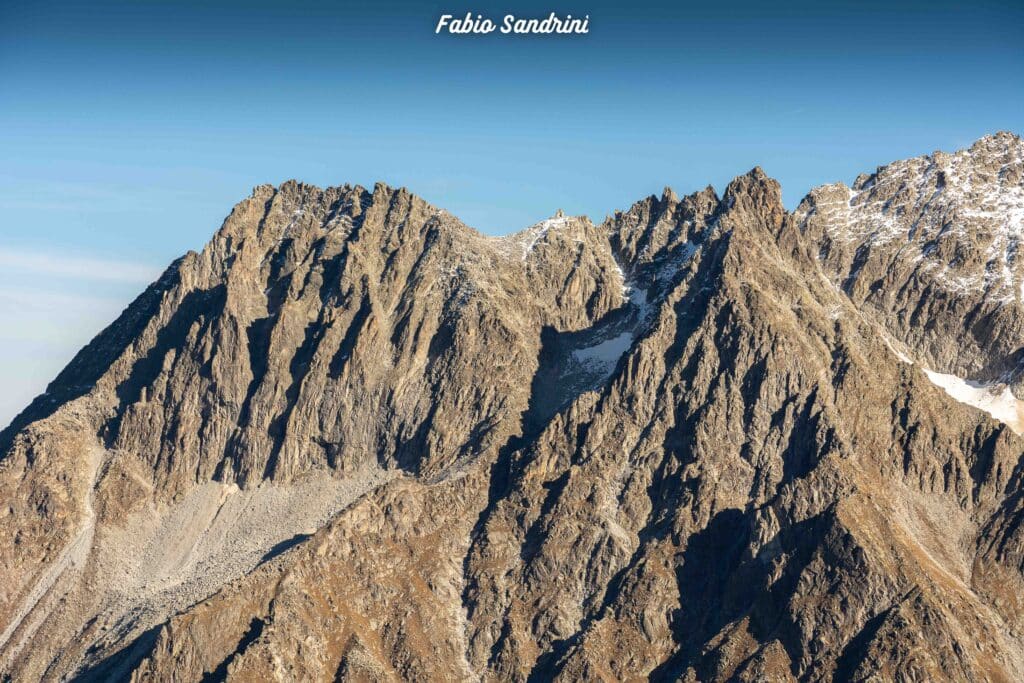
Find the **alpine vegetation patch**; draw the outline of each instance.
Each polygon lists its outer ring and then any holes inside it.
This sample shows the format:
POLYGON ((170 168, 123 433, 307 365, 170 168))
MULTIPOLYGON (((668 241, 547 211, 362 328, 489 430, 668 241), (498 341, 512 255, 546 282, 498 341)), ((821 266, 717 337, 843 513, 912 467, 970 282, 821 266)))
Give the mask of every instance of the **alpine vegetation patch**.
POLYGON ((464 17, 456 17, 451 14, 442 14, 435 28, 435 35, 444 32, 454 35, 489 34, 498 31, 503 34, 589 34, 589 15, 574 18, 570 13, 561 18, 553 11, 545 18, 519 18, 512 14, 505 15, 499 24, 488 17, 468 11, 464 17))

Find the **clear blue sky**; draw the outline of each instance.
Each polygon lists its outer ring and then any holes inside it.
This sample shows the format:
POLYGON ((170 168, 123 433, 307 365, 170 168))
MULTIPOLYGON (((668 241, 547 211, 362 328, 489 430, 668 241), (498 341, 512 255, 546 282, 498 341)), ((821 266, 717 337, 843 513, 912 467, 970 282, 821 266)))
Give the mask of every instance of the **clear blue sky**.
POLYGON ((0 316, 0 378, 10 390, 0 404, 2 424, 161 267, 185 250, 201 248, 233 204, 257 184, 294 178, 318 184, 386 182, 407 187, 486 233, 506 233, 540 220, 559 208, 596 219, 668 184, 681 193, 725 182, 757 164, 781 181, 790 207, 813 185, 851 178, 889 160, 961 146, 998 129, 1024 131, 1024 2, 838 2, 734 1, 713 3, 495 2, 186 2, 24 2, 0 0, 0 316), (590 14, 591 34, 571 37, 435 36, 432 30, 441 12, 460 14, 469 9, 489 15, 590 14))

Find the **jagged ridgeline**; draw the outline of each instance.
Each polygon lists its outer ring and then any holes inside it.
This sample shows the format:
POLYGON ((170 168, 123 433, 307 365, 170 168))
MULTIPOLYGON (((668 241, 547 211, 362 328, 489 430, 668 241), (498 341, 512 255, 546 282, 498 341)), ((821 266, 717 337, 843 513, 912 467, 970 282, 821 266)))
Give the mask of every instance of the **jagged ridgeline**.
POLYGON ((782 207, 779 185, 758 169, 735 179, 720 196, 710 188, 681 199, 667 189, 598 224, 560 214, 507 238, 487 237, 401 188, 262 186, 237 205, 203 251, 180 258, 85 349, 0 437, 0 670, 12 680, 867 680, 1024 681, 1024 519, 1021 361, 1024 279, 1024 141, 1000 132, 962 151, 895 162, 855 181, 814 189, 791 214, 782 207))

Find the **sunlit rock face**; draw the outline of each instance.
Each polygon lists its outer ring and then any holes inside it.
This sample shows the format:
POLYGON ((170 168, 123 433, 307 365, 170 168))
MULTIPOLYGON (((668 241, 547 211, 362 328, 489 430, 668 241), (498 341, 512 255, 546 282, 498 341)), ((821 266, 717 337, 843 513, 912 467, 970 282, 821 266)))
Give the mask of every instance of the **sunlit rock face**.
POLYGON ((1022 141, 999 133, 960 152, 895 162, 853 184, 821 186, 791 214, 782 207, 779 185, 756 168, 717 194, 712 188, 681 198, 667 188, 598 224, 559 213, 513 236, 489 238, 400 188, 262 186, 237 205, 202 252, 184 255, 88 346, 0 437, 0 670, 15 680, 828 680, 1024 680, 1024 539, 1019 394, 1021 321, 1022 141))
POLYGON ((872 309, 873 315, 891 334, 913 347, 919 359, 953 374, 1020 384, 1020 340, 1024 323, 1022 296, 1024 292, 1024 254, 1017 250, 1024 236, 1024 145, 1016 135, 1001 133, 979 140, 968 149, 949 154, 942 152, 881 166, 874 174, 859 176, 851 189, 840 183, 813 190, 795 212, 795 219, 820 248, 820 257, 831 279, 859 306, 872 309))

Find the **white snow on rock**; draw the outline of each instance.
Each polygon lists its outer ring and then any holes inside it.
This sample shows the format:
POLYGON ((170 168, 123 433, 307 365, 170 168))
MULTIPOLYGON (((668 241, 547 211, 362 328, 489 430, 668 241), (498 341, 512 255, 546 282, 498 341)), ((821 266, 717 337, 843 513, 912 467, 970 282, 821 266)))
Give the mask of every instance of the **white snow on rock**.
POLYGON ((899 349, 893 339, 888 335, 883 332, 881 336, 882 340, 898 359, 901 362, 905 364, 913 365, 914 361, 906 354, 899 349))
MULTIPOLYGON (((921 368, 931 382, 942 389, 948 395, 959 402, 984 411, 992 417, 1006 425, 1018 435, 1024 433, 1024 402, 1016 398, 1007 385, 1000 383, 987 383, 964 379, 953 375, 936 372, 922 366, 921 368)), ((902 363, 915 364, 911 358, 899 350, 891 338, 884 334, 882 338, 886 345, 902 363)))
POLYGON ((630 285, 628 281, 620 263, 615 259, 615 269, 620 279, 621 283, 621 291, 624 296, 628 295, 630 289, 630 285))
POLYGON ((630 331, 626 331, 613 338, 603 341, 593 346, 575 350, 571 353, 581 364, 601 366, 610 370, 617 363, 619 358, 630 348, 633 339, 633 335, 630 331))
POLYGON ((525 261, 533 250, 537 243, 545 237, 549 230, 562 227, 568 223, 570 219, 559 210, 553 217, 540 222, 524 231, 522 260, 525 261))
POLYGON ((1005 384, 986 384, 962 379, 953 375, 939 373, 923 369, 929 380, 957 401, 984 411, 997 420, 1005 424, 1018 435, 1024 433, 1024 403, 1016 398, 1005 384))
POLYGON ((825 228, 833 240, 867 247, 901 242, 898 264, 904 268, 918 267, 931 273, 936 283, 957 295, 984 292, 988 300, 1009 304, 1024 295, 1024 272, 1017 257, 1018 246, 1024 239, 1024 183, 1020 179, 1024 166, 1024 145, 1017 139, 995 136, 978 141, 973 147, 950 154, 940 152, 888 164, 864 185, 851 188, 839 182, 819 188, 811 205, 795 212, 799 221, 818 213, 825 221, 825 228), (982 258, 963 263, 938 257, 951 249, 937 250, 934 245, 952 241, 977 251, 982 258))

